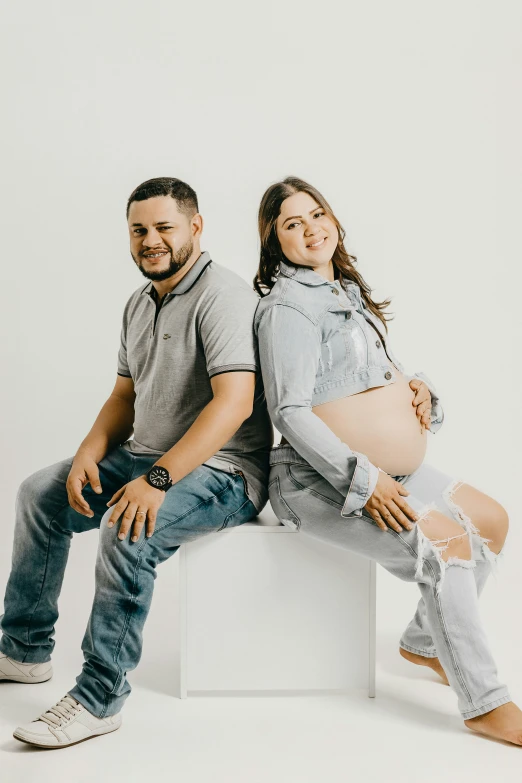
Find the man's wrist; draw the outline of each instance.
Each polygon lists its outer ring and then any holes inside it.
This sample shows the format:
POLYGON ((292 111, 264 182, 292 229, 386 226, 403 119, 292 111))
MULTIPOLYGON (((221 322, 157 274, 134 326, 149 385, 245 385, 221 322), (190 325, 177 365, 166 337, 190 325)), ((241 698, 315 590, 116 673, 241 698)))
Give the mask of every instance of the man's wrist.
POLYGON ((167 468, 161 465, 155 464, 143 475, 149 485, 155 488, 166 492, 172 487, 173 483, 172 478, 167 468))
POLYGON ((84 457, 88 457, 95 461, 96 463, 100 462, 104 455, 99 456, 99 452, 100 451, 88 446, 81 445, 78 449, 73 459, 84 457))

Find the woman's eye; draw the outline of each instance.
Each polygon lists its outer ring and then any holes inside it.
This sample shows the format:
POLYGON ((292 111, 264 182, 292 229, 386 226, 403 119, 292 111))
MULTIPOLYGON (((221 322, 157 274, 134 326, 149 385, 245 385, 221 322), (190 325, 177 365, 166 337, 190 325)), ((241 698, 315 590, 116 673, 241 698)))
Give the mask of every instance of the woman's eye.
POLYGON ((314 218, 320 216, 322 216, 326 213, 322 212, 318 212, 314 214, 314 218))
POLYGON ((299 224, 297 223, 291 223, 293 224, 288 224, 290 225, 286 228, 290 229, 294 226, 299 224))

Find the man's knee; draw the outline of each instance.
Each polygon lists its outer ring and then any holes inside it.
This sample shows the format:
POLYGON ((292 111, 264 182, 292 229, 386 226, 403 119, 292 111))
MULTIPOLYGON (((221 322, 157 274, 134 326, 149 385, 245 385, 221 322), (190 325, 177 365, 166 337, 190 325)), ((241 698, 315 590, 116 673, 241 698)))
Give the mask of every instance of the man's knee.
POLYGON ((119 539, 120 526, 122 522, 122 515, 113 526, 109 527, 108 522, 114 509, 111 506, 103 515, 100 524, 100 530, 98 550, 98 560, 106 565, 110 563, 119 568, 125 563, 134 563, 139 556, 144 533, 137 542, 132 542, 130 530, 125 539, 119 539))
POLYGON ((49 492, 59 492, 66 497, 66 483, 72 461, 68 459, 43 468, 31 474, 24 479, 19 486, 17 496, 17 502, 24 504, 38 504, 49 492))
POLYGON ((17 499, 17 503, 24 507, 34 507, 42 500, 52 484, 52 479, 48 474, 50 469, 44 468, 26 477, 21 483, 18 489, 17 499))

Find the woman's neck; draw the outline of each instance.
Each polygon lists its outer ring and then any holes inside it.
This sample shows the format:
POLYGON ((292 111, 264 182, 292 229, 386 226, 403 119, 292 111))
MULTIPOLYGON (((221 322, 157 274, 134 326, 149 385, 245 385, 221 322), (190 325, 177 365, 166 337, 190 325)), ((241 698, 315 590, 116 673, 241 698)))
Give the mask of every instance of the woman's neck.
POLYGON ((333 282, 335 278, 334 271, 334 267, 331 259, 328 264, 322 265, 318 267, 312 267, 313 271, 320 275, 330 282, 333 282))

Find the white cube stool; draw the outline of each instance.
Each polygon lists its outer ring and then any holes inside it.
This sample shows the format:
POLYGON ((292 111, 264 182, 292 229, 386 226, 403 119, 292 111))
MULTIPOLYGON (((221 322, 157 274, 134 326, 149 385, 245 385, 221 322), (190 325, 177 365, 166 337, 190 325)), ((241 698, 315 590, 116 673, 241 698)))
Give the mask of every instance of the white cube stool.
POLYGON ((355 688, 366 688, 370 697, 375 695, 376 568, 374 562, 299 533, 279 523, 269 504, 253 522, 209 535, 180 547, 180 698, 199 692, 234 692, 339 691, 355 688))

